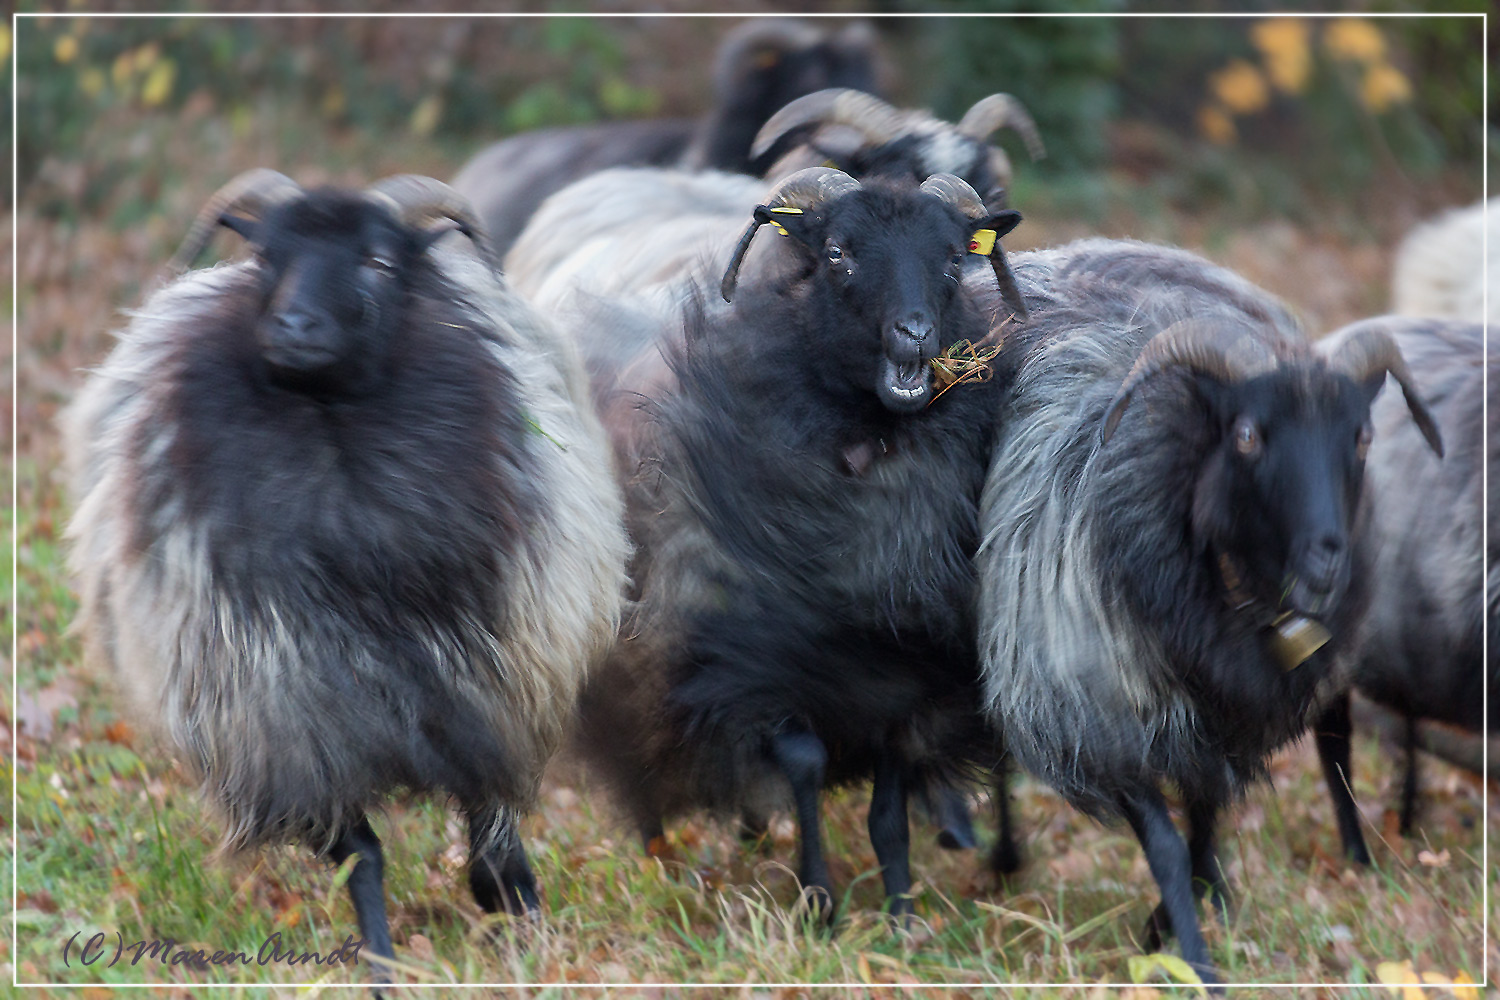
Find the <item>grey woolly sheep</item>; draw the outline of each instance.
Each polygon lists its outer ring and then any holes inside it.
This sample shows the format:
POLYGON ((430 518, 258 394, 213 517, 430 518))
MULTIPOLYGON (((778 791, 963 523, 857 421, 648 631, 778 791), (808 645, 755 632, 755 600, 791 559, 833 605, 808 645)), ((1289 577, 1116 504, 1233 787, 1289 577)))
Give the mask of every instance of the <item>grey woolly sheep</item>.
POLYGON ((206 205, 179 258, 189 263, 220 224, 237 231, 255 248, 253 260, 189 273, 151 295, 84 386, 65 421, 76 511, 69 529, 88 655, 108 668, 201 780, 204 795, 224 818, 227 849, 295 839, 337 862, 359 854, 348 883, 369 953, 393 956, 384 910, 381 846, 365 815, 396 788, 451 795, 470 823, 470 885, 484 910, 533 911, 539 902, 516 825, 561 737, 588 667, 606 651, 619 621, 626 550, 619 495, 574 353, 470 251, 436 245, 453 227, 482 242, 471 208, 449 188, 427 178, 394 177, 364 192, 304 191, 283 175, 263 170, 240 175, 206 205))
POLYGON ((1387 331, 1363 326, 1335 346, 1307 343, 1289 313, 1275 299, 1227 271, 1181 250, 1102 239, 1012 258, 1030 318, 1004 344, 1016 377, 1004 407, 980 511, 978 620, 987 704, 1017 761, 1090 815, 1129 821, 1163 895, 1148 930, 1148 941, 1174 930, 1185 958, 1206 981, 1216 981, 1197 918, 1193 895, 1207 887, 1222 907, 1228 890, 1214 850, 1216 815, 1340 686, 1334 660, 1364 610, 1368 563, 1361 482, 1370 403, 1392 373, 1428 445, 1440 451, 1438 434, 1387 331), (1173 784, 1184 798, 1190 837, 1185 845, 1172 824, 1159 786, 1173 784))
MULTIPOLYGON (((1500 682, 1500 621, 1484 603, 1483 485, 1487 470, 1500 469, 1500 346, 1491 342, 1488 409, 1485 404, 1483 326, 1461 321, 1391 317, 1386 322, 1424 392, 1449 449, 1438 462, 1394 398, 1380 397, 1372 407, 1373 436, 1365 471, 1372 495, 1370 608, 1346 654, 1353 683, 1360 692, 1406 717, 1406 763, 1400 814, 1402 835, 1411 833, 1416 805, 1415 727, 1418 719, 1432 719, 1478 731, 1486 724, 1500 725, 1493 705, 1500 682), (1486 626, 1489 631, 1490 708, 1486 710, 1482 658, 1486 626), (1484 451, 1486 408, 1489 422, 1489 452, 1484 451)), ((1347 694, 1336 699, 1313 727, 1346 855, 1361 864, 1370 863, 1352 793, 1350 761, 1350 706, 1347 694)), ((1491 515, 1488 586, 1492 603, 1500 586, 1500 530, 1491 515)))

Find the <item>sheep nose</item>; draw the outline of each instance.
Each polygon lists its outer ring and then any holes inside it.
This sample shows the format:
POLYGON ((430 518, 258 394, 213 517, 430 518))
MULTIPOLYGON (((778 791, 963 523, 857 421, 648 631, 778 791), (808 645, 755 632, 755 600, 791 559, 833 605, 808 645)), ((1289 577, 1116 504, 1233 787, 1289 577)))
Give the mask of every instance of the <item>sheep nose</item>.
POLYGON ((904 319, 897 321, 895 325, 895 333, 899 336, 907 338, 919 345, 923 344, 930 336, 934 329, 934 324, 931 319, 924 314, 914 314, 904 319))
POLYGON ((324 325, 319 318, 305 311, 299 310, 290 310, 277 313, 273 318, 274 334, 278 343, 283 346, 293 348, 300 348, 319 345, 323 338, 321 334, 324 325))

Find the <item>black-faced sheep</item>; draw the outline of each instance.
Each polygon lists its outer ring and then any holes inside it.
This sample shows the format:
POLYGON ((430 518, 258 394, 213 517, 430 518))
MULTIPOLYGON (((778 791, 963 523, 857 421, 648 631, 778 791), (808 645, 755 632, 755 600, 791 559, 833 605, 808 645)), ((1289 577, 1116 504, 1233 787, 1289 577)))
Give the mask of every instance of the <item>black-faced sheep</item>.
POLYGON ((1378 328, 1361 329, 1331 350, 1305 342, 1289 313, 1265 292, 1189 253, 1128 242, 1090 241, 1012 259, 1030 317, 1002 350, 1016 367, 981 504, 978 616, 987 705, 1017 760, 1089 815, 1127 819, 1163 894, 1148 936, 1175 930, 1185 958, 1206 981, 1215 978, 1198 922, 1193 894, 1207 886, 1222 906, 1228 891, 1213 845, 1216 816, 1246 782, 1262 774, 1270 751, 1304 731, 1311 716, 1340 686, 1332 666, 1364 608, 1368 566, 1361 479, 1370 403, 1392 373, 1429 446, 1441 450, 1437 432, 1390 337, 1378 328), (1160 789, 1166 782, 1182 793, 1190 829, 1187 845, 1175 831, 1160 789))
MULTIPOLYGON (((1485 723, 1500 724, 1494 709, 1485 710, 1483 652, 1485 625, 1483 521, 1483 486, 1486 470, 1500 467, 1500 368, 1490 367, 1488 455, 1484 449, 1485 410, 1483 326, 1471 323, 1391 317, 1379 321, 1391 330, 1442 431, 1448 454, 1439 462, 1408 420, 1399 400, 1382 396, 1372 407, 1373 435, 1365 471, 1372 498, 1370 608, 1347 651, 1353 684, 1362 693, 1407 718, 1407 758, 1401 808, 1401 833, 1410 834, 1416 803, 1415 727, 1417 719, 1432 719, 1479 731, 1485 723)), ((1346 854, 1358 863, 1370 863, 1352 793, 1349 698, 1338 697, 1313 727, 1346 854)), ((1489 615, 1490 695, 1499 688, 1500 621, 1489 615)), ((1500 581, 1500 535, 1492 517, 1489 556, 1491 601, 1500 581)))
POLYGON ((682 119, 628 121, 538 130, 509 137, 482 150, 454 177, 453 186, 471 198, 498 254, 503 257, 543 199, 588 174, 620 166, 677 165, 688 170, 718 170, 759 174, 771 161, 777 150, 750 153, 756 132, 778 109, 801 95, 830 87, 851 87, 866 91, 876 90, 876 39, 867 24, 855 23, 831 34, 807 22, 785 19, 753 19, 728 34, 720 48, 713 76, 716 105, 700 120, 682 119))
MULTIPOLYGON (((958 280, 977 229, 983 250, 1020 220, 1016 212, 989 213, 968 186, 949 176, 930 178, 921 188, 863 185, 835 169, 810 169, 787 179, 753 217, 786 231, 775 248, 796 260, 793 279, 745 283, 730 310, 691 310, 686 334, 655 325, 674 377, 651 398, 626 499, 638 548, 632 571, 637 600, 614 651, 581 700, 586 751, 646 838, 660 833, 662 819, 693 809, 764 814, 791 793, 801 836, 799 875, 820 905, 832 899, 819 831, 819 796, 824 787, 873 777, 869 828, 893 912, 909 912, 907 795, 998 763, 999 741, 979 712, 972 601, 976 506, 1000 381, 937 387, 930 362, 941 348, 986 336, 990 322, 958 280)), ((615 340, 621 316, 604 304, 578 336, 605 345, 615 340)), ((997 244, 990 262, 1005 270, 997 244)))
MULTIPOLYGON (((739 174, 643 168, 604 171, 574 183, 543 202, 506 257, 506 271, 518 291, 545 310, 568 307, 576 294, 593 297, 648 296, 667 312, 681 307, 683 279, 701 269, 723 271, 745 216, 764 198, 766 190, 798 170, 824 164, 831 156, 852 176, 916 182, 937 173, 954 173, 978 191, 990 191, 983 199, 992 209, 1004 208, 1011 174, 1004 152, 985 143, 986 136, 1003 125, 1014 125, 1039 146, 1031 120, 1010 95, 995 94, 978 101, 956 127, 923 111, 900 110, 866 93, 832 88, 799 99, 780 111, 758 135, 756 149, 771 149, 794 139, 794 146, 760 180, 739 174)), ((762 266, 752 256, 751 271, 762 266)))
POLYGON ((588 666, 602 655, 619 622, 626 550, 621 501, 573 352, 470 252, 436 243, 453 226, 482 239, 470 207, 449 188, 427 178, 395 177, 365 192, 305 191, 275 171, 254 171, 230 183, 204 209, 179 258, 189 263, 220 224, 239 232, 254 248, 254 260, 187 274, 151 296, 72 406, 67 427, 76 511, 70 530, 88 648, 134 696, 140 713, 163 730, 225 820, 224 846, 235 849, 294 838, 337 862, 359 854, 348 883, 369 954, 392 956, 384 908, 381 846, 365 815, 395 789, 450 794, 469 819, 472 892, 484 910, 532 911, 539 904, 516 824, 561 736, 588 666))

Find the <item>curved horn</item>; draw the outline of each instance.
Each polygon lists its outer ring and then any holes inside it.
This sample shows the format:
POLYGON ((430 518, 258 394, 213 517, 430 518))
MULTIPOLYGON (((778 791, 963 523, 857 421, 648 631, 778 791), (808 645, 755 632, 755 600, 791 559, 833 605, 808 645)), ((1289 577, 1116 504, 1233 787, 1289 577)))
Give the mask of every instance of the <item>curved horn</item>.
POLYGON ((284 174, 268 168, 257 168, 239 174, 215 192, 196 216, 183 242, 169 264, 170 269, 180 272, 187 269, 212 239, 225 213, 242 212, 258 217, 269 207, 301 194, 301 187, 284 174))
POLYGON ((797 98, 778 110, 761 128, 752 145, 750 153, 752 161, 760 158, 781 138, 796 128, 813 124, 837 124, 849 126, 863 132, 871 143, 885 143, 904 133, 905 113, 886 102, 865 92, 846 88, 830 88, 797 98))
POLYGON ((978 193, 963 179, 951 173, 938 173, 930 176, 920 184, 920 190, 924 193, 931 194, 954 206, 969 219, 976 220, 986 217, 989 213, 978 193))
POLYGON ((1003 127, 1010 127, 1020 134, 1032 161, 1045 157, 1045 149, 1032 117, 1018 99, 1007 93, 996 93, 980 99, 965 114, 956 127, 961 134, 983 142, 994 132, 1003 127))
MULTIPOLYGON (((828 167, 811 167, 796 172, 783 179, 770 193, 762 208, 786 207, 807 210, 859 188, 861 182, 842 171, 828 167)), ((738 281, 738 272, 756 232, 763 223, 757 218, 753 218, 739 239, 721 282, 721 294, 726 302, 730 302, 738 281)))
MULTIPOLYGON (((1028 313, 1011 269, 997 237, 989 256, 999 290, 999 303, 987 289, 979 295, 979 305, 992 318, 1007 310, 1020 320, 1026 320, 1028 313)), ((980 196, 968 183, 958 176, 946 172, 929 176, 919 187, 922 192, 931 194, 952 205, 972 221, 980 221, 991 215, 980 196)), ((1019 213, 1015 213, 1016 221, 1013 225, 1019 222, 1019 213)))
POLYGON ((498 270, 498 262, 494 260, 483 226, 468 199, 447 184, 426 176, 411 174, 401 174, 385 178, 366 189, 366 195, 392 209, 403 224, 424 229, 428 223, 438 219, 449 219, 474 245, 480 256, 492 270, 498 270))
POLYGON ((1361 382, 1389 373, 1399 384, 1413 419, 1432 450, 1441 458, 1444 453, 1440 432, 1433 417, 1421 398, 1409 369, 1394 338, 1383 323, 1373 322, 1358 325, 1331 347, 1325 347, 1325 342, 1318 342, 1317 349, 1325 355, 1328 369, 1361 382))
POLYGON ((1101 426, 1101 445, 1107 443, 1114 432, 1135 390, 1145 381, 1163 370, 1179 367, 1226 382, 1239 382, 1274 370, 1280 363, 1270 346, 1241 329, 1201 320, 1185 320, 1174 324, 1154 336, 1143 349, 1106 411, 1101 426))

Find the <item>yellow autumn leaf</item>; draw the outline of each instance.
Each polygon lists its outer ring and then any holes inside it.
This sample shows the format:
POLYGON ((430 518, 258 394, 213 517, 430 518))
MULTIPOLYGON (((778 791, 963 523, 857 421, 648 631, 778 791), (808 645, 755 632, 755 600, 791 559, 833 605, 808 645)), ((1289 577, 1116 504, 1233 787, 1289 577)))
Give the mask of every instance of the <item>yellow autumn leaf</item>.
POLYGON ((862 952, 857 954, 857 966, 862 981, 868 984, 874 984, 873 974, 866 955, 862 952))
POLYGON ((1405 1000, 1422 1000, 1423 994, 1419 986, 1413 985, 1420 979, 1410 959, 1400 962, 1383 962, 1376 964, 1376 977, 1388 990, 1393 995, 1401 996, 1405 1000))
POLYGON ((1382 59, 1386 50, 1385 39, 1379 30, 1370 21, 1360 18, 1338 18, 1325 29, 1323 37, 1325 47, 1331 55, 1339 59, 1369 63, 1382 59))
POLYGON ((1463 971, 1459 971, 1454 977, 1452 983, 1453 991, 1457 1000, 1480 1000, 1480 992, 1477 987, 1477 983, 1463 971))
POLYGON ((1299 94, 1306 83, 1311 68, 1310 31, 1308 21, 1297 18, 1283 17, 1261 20, 1255 23, 1250 30, 1251 41, 1261 53, 1271 85, 1283 94, 1299 94))
POLYGON ((0 25, 0 62, 8 58, 10 50, 10 31, 8 26, 4 25, 0 25))
POLYGON ((1135 955, 1128 958, 1127 966, 1131 980, 1136 983, 1148 982, 1160 969, 1172 982, 1196 986, 1199 994, 1206 996, 1206 989, 1197 973, 1180 957, 1159 952, 1145 955, 1135 955))
POLYGON ((440 120, 443 108, 441 98, 434 93, 424 98, 413 111, 410 122, 411 131, 416 135, 425 137, 432 133, 440 120))
POLYGON ((1219 145, 1229 145, 1234 143, 1237 137, 1237 132, 1231 116, 1221 108, 1211 105, 1205 105, 1199 109, 1197 116, 1197 124, 1200 132, 1209 140, 1219 145))
POLYGON ((56 40, 54 44, 54 56, 57 62, 63 64, 69 63, 77 56, 79 47, 77 38, 72 35, 64 35, 56 40))
POLYGON ((1249 114, 1263 109, 1269 103, 1269 90, 1264 77, 1252 64, 1242 59, 1234 59, 1223 69, 1211 74, 1209 82, 1211 91, 1221 104, 1230 111, 1237 114, 1249 114))
POLYGON ((134 61, 131 53, 126 52, 116 57, 111 68, 111 74, 113 81, 117 88, 123 88, 129 81, 134 69, 134 61))
POLYGON ((146 107, 155 107, 160 105, 170 96, 175 78, 175 63, 170 59, 163 59, 152 66, 142 87, 141 100, 146 107))
POLYGON ((1392 105, 1410 100, 1412 93, 1411 83, 1401 71, 1386 63, 1369 66, 1363 77, 1360 94, 1361 101, 1372 111, 1383 112, 1389 109, 1392 105))
POLYGON ((80 74, 79 85, 84 94, 90 98, 97 97, 104 89, 107 82, 103 71, 97 67, 89 67, 80 74))
POLYGON ((149 42, 136 50, 134 54, 135 69, 139 72, 145 70, 156 62, 160 54, 160 46, 155 42, 149 42))

